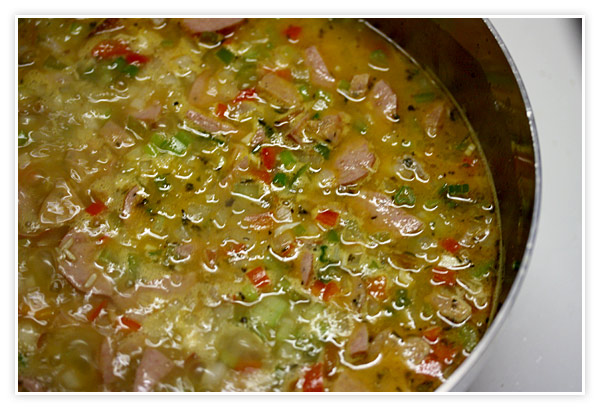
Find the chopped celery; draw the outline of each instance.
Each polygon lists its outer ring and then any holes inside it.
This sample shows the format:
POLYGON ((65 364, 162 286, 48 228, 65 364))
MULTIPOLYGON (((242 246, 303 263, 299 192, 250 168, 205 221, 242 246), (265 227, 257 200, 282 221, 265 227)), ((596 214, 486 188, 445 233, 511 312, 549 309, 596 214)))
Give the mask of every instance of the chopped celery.
POLYGON ((221 61, 227 65, 231 63, 234 60, 235 56, 230 50, 224 47, 219 49, 216 53, 216 55, 221 61))
POLYGON ((306 233, 306 228, 302 225, 296 225, 293 230, 295 235, 298 236, 300 236, 306 233))
POLYGON ((312 99, 311 98, 310 92, 307 85, 305 84, 301 84, 298 88, 299 93, 300 93, 305 101, 308 100, 312 99))
POLYGON ((240 292, 243 301, 248 302, 253 302, 257 300, 259 295, 258 291, 257 291, 255 286, 249 283, 245 283, 240 292))
POLYGON ((336 243, 340 241, 340 238, 338 232, 334 230, 327 231, 326 238, 328 242, 336 243))
POLYGON ((309 164, 305 164, 297 171, 291 179, 289 185, 290 188, 293 188, 296 183, 301 176, 308 170, 309 166, 309 164))
POLYGON ((274 328, 278 323, 284 313, 288 310, 289 306, 287 300, 280 296, 271 296, 265 298, 259 303, 251 308, 252 316, 259 322, 269 327, 274 328))
POLYGON ((351 85, 349 81, 345 80, 341 80, 339 83, 338 88, 345 91, 349 90, 351 85))
POLYGON ((464 347, 468 352, 472 351, 478 342, 479 337, 478 336, 477 331, 474 326, 469 323, 466 323, 460 328, 459 333, 459 338, 462 343, 464 347))
POLYGON ((410 305, 411 301, 408 295, 407 289, 402 288, 397 290, 395 297, 394 304, 396 307, 401 309, 410 305))
POLYGON ((480 279, 487 275, 492 268, 494 263, 495 262, 489 261, 491 262, 484 263, 479 265, 475 267, 471 270, 471 275, 476 278, 480 279))
POLYGON ((370 63, 377 67, 383 68, 387 67, 388 63, 387 56, 382 50, 378 49, 373 51, 370 55, 369 59, 370 63))
POLYGON ((436 98, 436 94, 432 92, 427 92, 423 93, 417 94, 413 96, 414 100, 418 103, 423 103, 432 101, 436 98))
POLYGON ((296 163, 296 159, 292 152, 288 150, 284 150, 279 154, 279 158, 282 164, 286 167, 288 167, 296 163))
POLYGON ((411 206, 415 204, 416 198, 414 192, 412 188, 408 186, 401 186, 394 196, 394 202, 398 205, 409 205, 411 206))
POLYGON ((276 335, 276 342, 282 342, 287 339, 292 335, 294 331, 296 326, 296 322, 291 318, 285 317, 278 323, 276 335))

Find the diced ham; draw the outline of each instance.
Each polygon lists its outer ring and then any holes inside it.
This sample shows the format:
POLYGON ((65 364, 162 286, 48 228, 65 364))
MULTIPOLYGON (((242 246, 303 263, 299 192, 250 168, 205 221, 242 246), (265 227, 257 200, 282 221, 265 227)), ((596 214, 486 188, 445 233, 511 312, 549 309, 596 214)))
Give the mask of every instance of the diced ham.
POLYGON ((425 300, 437 309, 440 314, 452 322, 458 324, 463 322, 468 319, 471 315, 472 310, 470 305, 464 300, 464 298, 453 291, 448 290, 445 288, 436 288, 432 293, 425 297, 425 300))
POLYGON ((351 97, 356 98, 360 98, 364 96, 368 88, 369 78, 369 74, 365 73, 366 74, 360 74, 354 75, 351 81, 349 91, 351 97))
POLYGON ((104 385, 105 384, 109 384, 115 381, 116 379, 113 366, 113 351, 110 340, 107 336, 103 341, 101 345, 100 350, 98 361, 99 369, 100 369, 104 385))
POLYGON ((384 80, 380 80, 376 82, 371 91, 368 98, 371 103, 376 110, 393 121, 397 115, 397 96, 389 85, 384 80))
POLYGON ((336 392, 363 392, 368 391, 368 388, 361 382, 357 380, 351 376, 346 373, 348 372, 342 372, 337 378, 332 385, 329 391, 336 392))
POLYGON ((70 187, 65 180, 59 179, 55 185, 55 187, 48 195, 42 203, 39 214, 39 220, 45 227, 58 227, 73 219, 83 209, 83 205, 75 193, 73 193, 70 187))
POLYGON ((193 110, 188 110, 186 114, 187 118, 188 118, 195 123, 204 131, 211 133, 237 133, 237 130, 230 125, 224 122, 220 121, 216 119, 193 110))
POLYGON ((390 232, 393 235, 409 236, 418 234, 423 228, 423 223, 417 218, 411 215, 401 208, 395 206, 392 199, 385 195, 380 193, 369 191, 363 191, 362 195, 354 196, 349 198, 349 203, 354 209, 357 214, 362 214, 367 224, 371 224, 377 230, 390 232))
POLYGON ((273 73, 270 72, 262 77, 258 83, 258 89, 265 92, 275 99, 277 103, 283 104, 287 107, 297 106, 301 101, 301 97, 295 86, 290 82, 280 77, 273 73))
POLYGON ((155 122, 161 114, 162 107, 161 107, 160 103, 155 103, 139 111, 133 113, 132 116, 137 119, 148 122, 155 122))
POLYGON ((328 143, 334 146, 340 142, 342 134, 343 128, 343 122, 340 114, 325 115, 320 121, 316 121, 312 122, 312 127, 319 138, 328 143))
POLYGON ((204 71, 196 77, 189 92, 188 99, 191 104, 197 107, 205 107, 215 101, 215 96, 211 95, 207 93, 208 87, 208 82, 213 72, 208 71, 204 71))
POLYGON ((243 21, 243 18, 183 18, 182 23, 183 27, 193 34, 205 32, 212 32, 221 30, 235 25, 243 21))
POLYGON ((172 370, 174 366, 173 362, 158 350, 153 348, 146 348, 136 372, 133 387, 133 392, 148 392, 153 390, 156 384, 172 370))
POLYGON ((179 245, 175 248, 175 252, 180 259, 186 259, 190 257, 196 251, 196 247, 194 243, 185 243, 179 245))
POLYGON ((312 82, 317 85, 325 87, 330 87, 335 84, 335 80, 329 71, 322 57, 315 46, 312 46, 305 49, 305 59, 310 71, 311 77, 312 82))
POLYGON ((266 135, 265 131, 263 127, 259 126, 256 132, 252 137, 250 144, 251 148, 253 149, 257 146, 263 143, 266 139, 266 135))
POLYGON ((443 125, 444 114, 446 113, 446 108, 444 102, 438 101, 429 108, 426 113, 423 119, 423 126, 426 132, 429 137, 434 138, 437 136, 443 125))
POLYGON ((100 295, 107 296, 111 296, 113 292, 113 287, 111 281, 104 274, 102 270, 95 263, 96 256, 98 249, 95 240, 84 233, 76 231, 72 229, 64 237, 59 246, 59 250, 58 267, 61 274, 78 290, 85 293, 89 292, 100 295))
POLYGON ((374 164, 376 157, 369 149, 367 141, 362 139, 347 142, 336 157, 334 162, 334 166, 337 171, 339 184, 344 185, 351 184, 356 182, 368 175, 374 164))
POLYGON ((303 250, 300 255, 299 260, 301 279, 303 285, 307 286, 313 273, 313 254, 308 250, 303 250))
POLYGON ((34 378, 30 377, 19 377, 19 387, 23 387, 25 391, 30 392, 45 392, 46 388, 44 384, 38 380, 34 378))
POLYGON ((346 350, 351 357, 366 353, 368 349, 369 345, 368 336, 368 332, 367 327, 365 323, 360 323, 355 327, 346 344, 346 350))
POLYGON ((140 188, 136 185, 128 191, 124 199, 122 211, 121 216, 123 219, 127 219, 131 214, 134 207, 140 202, 141 198, 137 193, 140 192, 140 188))
POLYGON ((104 124, 104 125, 99 131, 100 135, 113 147, 118 149, 132 147, 135 143, 135 139, 123 128, 111 120, 110 120, 104 124))

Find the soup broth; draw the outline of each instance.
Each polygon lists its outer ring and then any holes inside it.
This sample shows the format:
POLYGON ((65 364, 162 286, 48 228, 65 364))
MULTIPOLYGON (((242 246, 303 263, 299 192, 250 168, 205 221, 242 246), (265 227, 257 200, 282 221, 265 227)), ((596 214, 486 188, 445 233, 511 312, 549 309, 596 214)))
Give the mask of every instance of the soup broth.
POLYGON ((475 135, 455 102, 424 69, 361 20, 348 19, 20 19, 18 25, 18 367, 20 391, 431 391, 439 387, 470 353, 488 327, 499 277, 500 230, 493 184, 475 135))

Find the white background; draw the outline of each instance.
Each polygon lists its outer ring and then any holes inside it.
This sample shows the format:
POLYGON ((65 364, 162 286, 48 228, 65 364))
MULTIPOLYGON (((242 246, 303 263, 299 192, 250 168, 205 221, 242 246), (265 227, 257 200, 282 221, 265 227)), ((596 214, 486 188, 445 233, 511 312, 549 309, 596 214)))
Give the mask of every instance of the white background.
POLYGON ((574 19, 528 19, 492 19, 492 23, 499 32, 515 62, 523 80, 532 105, 540 141, 542 170, 542 195, 540 223, 532 259, 520 293, 507 322, 490 346, 491 356, 470 391, 582 391, 582 169, 582 144, 581 29, 574 19))

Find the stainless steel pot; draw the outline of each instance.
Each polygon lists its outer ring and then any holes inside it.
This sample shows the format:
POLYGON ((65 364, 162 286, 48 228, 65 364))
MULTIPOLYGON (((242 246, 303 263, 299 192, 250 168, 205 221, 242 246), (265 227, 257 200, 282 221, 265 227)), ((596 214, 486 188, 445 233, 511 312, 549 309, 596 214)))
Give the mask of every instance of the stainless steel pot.
POLYGON ((440 19, 403 18, 399 19, 367 19, 367 22, 401 47, 423 67, 437 77, 453 96, 466 115, 478 136, 489 165, 498 197, 502 232, 502 252, 501 256, 502 278, 496 295, 497 313, 483 338, 471 354, 437 391, 461 391, 467 389, 485 363, 486 350, 494 336, 500 331, 502 325, 510 316, 510 310, 517 296, 528 266, 538 225, 541 195, 541 174, 539 144, 532 110, 522 80, 506 47, 489 20, 473 19, 440 19))

